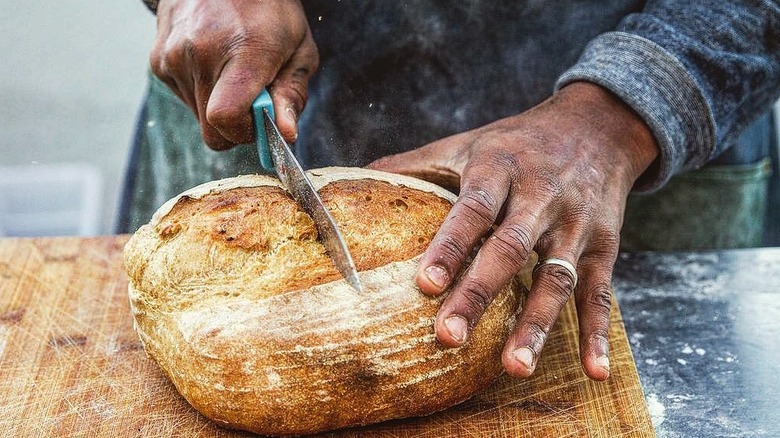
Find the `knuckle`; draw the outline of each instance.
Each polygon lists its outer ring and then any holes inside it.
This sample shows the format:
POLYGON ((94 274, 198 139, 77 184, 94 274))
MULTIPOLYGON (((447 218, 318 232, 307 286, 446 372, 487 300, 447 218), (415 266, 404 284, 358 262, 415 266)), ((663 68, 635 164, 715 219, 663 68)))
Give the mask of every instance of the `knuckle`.
POLYGON ((584 294, 585 302, 586 305, 600 309, 604 311, 608 314, 611 308, 613 296, 612 295, 611 290, 607 284, 603 283, 599 283, 594 286, 587 289, 584 294))
POLYGON ((165 76, 164 65, 164 57, 161 50, 159 48, 155 48, 151 51, 149 59, 150 68, 157 77, 161 77, 165 76))
POLYGON ((215 39, 204 34, 199 34, 196 36, 183 42, 183 52, 186 59, 192 60, 197 64, 203 64, 210 63, 215 56, 219 56, 219 46, 215 43, 215 39))
POLYGON ((485 223, 492 224, 493 221, 497 214, 498 207, 496 199, 486 190, 480 188, 472 190, 468 190, 462 193, 457 202, 468 211, 471 212, 472 216, 480 222, 485 223))
POLYGON ((160 52, 158 64, 160 68, 165 70, 169 74, 174 74, 178 71, 181 70, 184 64, 183 57, 183 52, 173 49, 167 49, 160 52))
POLYGON ((241 52, 249 42, 249 32, 244 28, 239 26, 239 27, 233 29, 231 33, 225 38, 221 39, 220 51, 223 56, 228 57, 234 56, 241 52))
POLYGON ((300 113, 303 109, 308 99, 308 78, 294 73, 290 77, 278 78, 274 80, 273 87, 276 96, 280 96, 288 102, 296 113, 300 113))
POLYGON ((540 197, 543 199, 559 200, 564 198, 566 193, 566 189, 564 184, 558 175, 552 171, 546 169, 542 169, 531 174, 532 180, 538 181, 538 185, 537 185, 540 197))
POLYGON ((165 41, 158 41, 152 49, 149 56, 150 69, 158 78, 165 79, 171 78, 182 63, 180 55, 173 50, 169 49, 165 41))
POLYGON ((502 227, 491 235, 490 239, 496 251, 509 267, 514 268, 519 268, 526 260, 533 247, 530 228, 523 224, 511 224, 502 227))
POLYGON ((620 235, 618 231, 610 227, 597 232, 597 240, 599 244, 600 251, 603 255, 613 261, 617 256, 619 250, 620 240, 620 235))
POLYGON ((222 50, 223 56, 230 57, 243 57, 251 59, 259 55, 264 59, 267 66, 272 67, 275 71, 279 70, 287 59, 291 51, 284 43, 289 40, 283 37, 275 38, 267 38, 264 33, 252 32, 251 30, 237 29, 223 43, 222 50))
POLYGON ((595 210, 592 205, 578 198, 577 200, 569 204, 567 210, 568 214, 578 222, 585 223, 591 223, 595 216, 595 210))
POLYGON ((202 39, 198 38, 194 39, 187 39, 182 42, 181 48, 184 59, 196 61, 200 59, 204 51, 202 39))
POLYGON ((508 174, 511 179, 515 179, 519 172, 520 166, 516 157, 511 153, 507 151, 501 144, 497 151, 490 155, 488 161, 492 167, 508 174))
POLYGON ((568 299, 574 288, 574 280, 571 275, 571 274, 566 268, 555 265, 545 265, 543 274, 546 280, 544 284, 546 292, 550 295, 560 304, 564 304, 568 299))
POLYGON ((532 232, 531 228, 527 225, 522 223, 513 223, 502 228, 499 233, 495 233, 494 235, 507 246, 517 253, 527 254, 533 249, 532 232))
POLYGON ((458 263, 461 260, 465 259, 466 255, 468 252, 468 248, 464 240, 450 234, 448 234, 435 241, 437 246, 439 257, 438 256, 439 261, 451 266, 458 263))
POLYGON ((530 346, 536 350, 540 350, 546 339, 551 326, 552 325, 543 322, 537 317, 530 320, 525 323, 525 329, 530 339, 530 346))
POLYGON ((556 241, 554 235, 548 230, 540 235, 537 239, 534 249, 541 258, 541 254, 546 254, 550 252, 556 241))
POLYGON ((471 278, 464 286, 463 300, 462 304, 464 305, 467 314, 473 318, 477 318, 482 315, 493 300, 494 296, 489 286, 482 282, 471 278))
POLYGON ((582 234, 593 231, 594 227, 600 224, 599 212, 597 207, 591 202, 581 196, 577 191, 561 187, 560 192, 556 191, 554 196, 562 206, 561 220, 564 225, 577 230, 582 234))

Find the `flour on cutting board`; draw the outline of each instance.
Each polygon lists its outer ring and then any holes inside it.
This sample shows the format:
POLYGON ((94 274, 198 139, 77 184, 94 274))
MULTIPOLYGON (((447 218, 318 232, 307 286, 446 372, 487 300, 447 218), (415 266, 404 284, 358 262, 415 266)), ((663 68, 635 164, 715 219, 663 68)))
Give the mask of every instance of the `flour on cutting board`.
POLYGON ((706 354, 706 350, 695 345, 692 346, 687 343, 685 343, 680 351, 682 353, 688 355, 695 353, 699 356, 702 356, 706 354))
POLYGON ((686 402, 692 401, 697 399, 696 395, 688 394, 667 394, 665 398, 671 402, 670 409, 678 409, 685 408, 688 403, 686 402))
POLYGON ((656 428, 664 422, 665 418, 665 406, 658 400, 658 396, 654 393, 652 393, 647 395, 646 399, 648 408, 653 426, 656 428))

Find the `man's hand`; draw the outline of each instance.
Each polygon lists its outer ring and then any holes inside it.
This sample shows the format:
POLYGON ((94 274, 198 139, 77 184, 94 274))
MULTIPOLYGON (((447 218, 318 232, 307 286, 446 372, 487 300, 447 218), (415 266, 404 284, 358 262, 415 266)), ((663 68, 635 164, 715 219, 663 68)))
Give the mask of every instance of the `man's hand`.
POLYGON ((456 347, 468 341, 469 334, 495 296, 524 265, 534 249, 542 260, 553 258, 565 260, 575 266, 579 279, 575 289, 573 277, 566 268, 551 263, 540 266, 517 324, 504 349, 503 364, 511 376, 526 377, 533 372, 547 335, 570 295, 574 293, 578 313, 581 361, 587 376, 600 381, 609 377, 608 338, 612 269, 616 259, 625 203, 632 185, 659 153, 648 127, 629 107, 601 87, 587 83, 572 83, 541 104, 520 115, 503 119, 481 128, 437 141, 414 151, 382 158, 369 167, 416 176, 449 186, 459 181, 460 191, 458 199, 422 259, 416 282, 425 293, 436 295, 451 287, 437 317, 435 328, 439 341, 446 346, 456 347), (453 282, 473 248, 485 239, 474 260, 457 283, 453 282))
POLYGON ((318 66, 318 54, 300 1, 282 0, 227 0, 219 1, 197 0, 160 0, 158 8, 158 32, 150 58, 152 71, 163 81, 192 109, 199 121, 204 140, 212 149, 219 150, 254 141, 251 104, 263 87, 269 86, 278 125, 284 137, 291 142, 297 137, 297 119, 306 102, 308 81, 318 66))

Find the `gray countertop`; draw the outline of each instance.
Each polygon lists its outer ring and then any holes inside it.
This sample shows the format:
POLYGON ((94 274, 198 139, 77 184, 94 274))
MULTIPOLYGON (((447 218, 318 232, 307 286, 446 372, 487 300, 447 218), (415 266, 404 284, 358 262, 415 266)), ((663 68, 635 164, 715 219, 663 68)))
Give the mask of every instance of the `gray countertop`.
POLYGON ((755 249, 708 252, 648 253, 621 254, 615 267, 614 286, 655 429, 659 437, 780 437, 780 302, 780 248, 755 249))

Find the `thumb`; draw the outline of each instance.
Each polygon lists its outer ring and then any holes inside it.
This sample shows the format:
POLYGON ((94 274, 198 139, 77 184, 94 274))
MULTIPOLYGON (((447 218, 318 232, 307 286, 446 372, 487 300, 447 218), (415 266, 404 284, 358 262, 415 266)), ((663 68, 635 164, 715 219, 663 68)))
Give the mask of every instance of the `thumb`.
POLYGON ((433 183, 455 192, 459 190, 461 175, 468 158, 466 145, 459 142, 459 136, 453 136, 410 151, 382 157, 365 166, 371 169, 413 176, 433 183))
POLYGON ((251 104, 264 86, 271 80, 271 74, 279 67, 267 66, 255 59, 251 59, 246 56, 236 56, 227 62, 211 92, 206 111, 206 119, 209 125, 216 129, 225 138, 235 144, 253 143, 254 139, 254 129, 251 111, 251 104))

